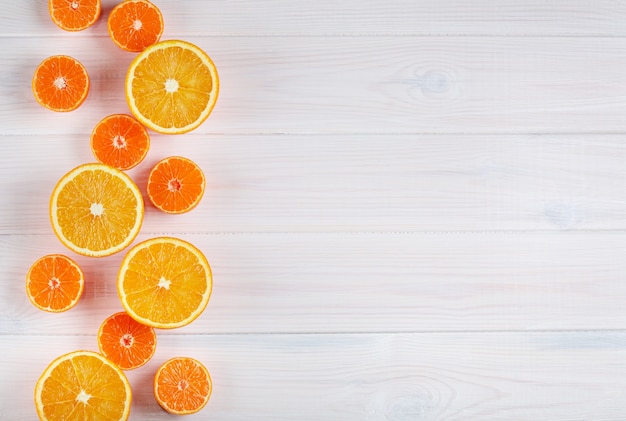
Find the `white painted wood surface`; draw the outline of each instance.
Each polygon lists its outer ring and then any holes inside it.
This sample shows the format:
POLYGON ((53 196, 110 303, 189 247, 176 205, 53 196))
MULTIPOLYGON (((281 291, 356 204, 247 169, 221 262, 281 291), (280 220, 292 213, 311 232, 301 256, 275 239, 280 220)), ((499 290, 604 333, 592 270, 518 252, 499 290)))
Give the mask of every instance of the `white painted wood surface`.
MULTIPOLYGON (((158 354, 147 366, 128 374, 135 391, 131 420, 171 420, 154 402, 149 385, 157 365, 175 354, 201 358, 212 373, 215 391, 208 406, 192 420, 622 420, 626 418, 626 60, 626 3, 617 1, 502 0, 264 1, 154 0, 165 16, 165 38, 181 38, 197 43, 215 59, 223 83, 217 107, 208 121, 193 133, 175 137, 152 134, 152 147, 144 164, 129 172, 143 189, 150 166, 169 154, 185 155, 199 163, 208 177, 208 191, 200 206, 187 215, 165 215, 148 206, 140 240, 165 233, 187 239, 205 251, 214 271, 215 289, 206 312, 193 324, 175 331, 159 332, 158 354)), ((49 22, 46 0, 2 1, 0 20, 0 139, 4 147, 0 159, 0 278, 4 282, 0 292, 0 419, 36 420, 32 397, 35 381, 47 363, 59 354, 77 349, 96 349, 95 334, 102 319, 121 308, 114 286, 122 254, 95 260, 73 255, 55 239, 48 221, 48 198, 57 179, 72 167, 92 160, 88 137, 95 123, 108 114, 127 111, 123 89, 125 69, 135 55, 117 50, 107 37, 105 17, 116 1, 104 1, 103 19, 84 33, 67 34, 49 22), (24 292, 24 275, 35 258, 51 252, 69 253, 84 267, 88 279, 83 300, 67 314, 46 314, 31 306, 24 292), (44 57, 60 53, 71 54, 86 64, 94 85, 86 103, 76 112, 55 115, 36 104, 29 89, 33 69, 44 57)))

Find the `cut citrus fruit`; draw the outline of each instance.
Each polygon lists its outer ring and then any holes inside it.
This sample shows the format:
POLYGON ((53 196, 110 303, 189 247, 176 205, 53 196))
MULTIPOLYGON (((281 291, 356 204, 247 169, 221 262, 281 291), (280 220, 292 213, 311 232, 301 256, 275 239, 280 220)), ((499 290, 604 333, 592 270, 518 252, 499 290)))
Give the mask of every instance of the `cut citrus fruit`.
POLYGON ((149 175, 147 186, 147 195, 156 208, 168 213, 177 214, 186 212, 192 209, 198 205, 204 193, 205 187, 205 178, 203 173, 199 166, 192 161, 183 157, 176 156, 163 159, 154 166, 149 175))
POLYGON ((132 396, 129 382, 123 371, 100 354, 90 351, 76 351, 61 356, 54 360, 45 370, 37 382, 35 389, 35 404, 40 420, 100 420, 104 421, 127 420, 129 416, 132 396))
POLYGON ((49 0, 48 5, 50 17, 55 24, 66 31, 78 31, 83 30, 93 25, 97 20, 101 13, 101 0, 49 0))
POLYGON ((83 292, 84 286, 84 275, 78 264, 68 257, 60 254, 52 254, 41 257, 33 263, 26 276, 26 291, 29 299, 39 309, 51 312, 62 312, 68 310, 77 304, 83 292))
POLYGON ((175 328, 187 325, 197 318, 205 309, 210 298, 212 287, 212 278, 211 269, 207 260, 200 250, 188 242, 179 239, 167 237, 157 237, 138 244, 128 251, 122 262, 118 276, 117 289, 123 306, 130 316, 141 323, 157 328, 175 328))
POLYGON ((129 176, 117 169, 100 163, 92 163, 78 166, 63 176, 54 188, 50 202, 50 216, 53 229, 60 241, 71 250, 79 254, 95 257, 102 257, 116 253, 128 246, 138 234, 143 220, 144 206, 141 192, 129 176))
POLYGON ((154 380, 154 396, 161 407, 169 413, 180 415, 196 413, 206 406, 212 392, 212 383, 210 375, 205 366, 197 360, 187 357, 175 357, 163 363, 157 371, 154 380))
POLYGON ((35 98, 39 104, 53 111, 62 112, 66 112, 74 110, 80 106, 85 100, 88 94, 90 85, 89 77, 85 68, 79 61, 69 56, 61 55, 49 57, 42 61, 36 69, 32 81, 32 90, 35 98))
POLYGON ((112 9, 109 15, 108 22, 108 31, 111 38, 115 44, 126 51, 135 52, 143 51, 147 47, 159 41, 164 29, 163 17, 160 11, 154 4, 147 0, 125 0, 112 9))
POLYGON ((132 168, 139 164, 145 157, 149 149, 150 143, 149 135, 144 126, 131 116, 123 114, 115 114, 106 117, 99 122, 92 131, 91 138, 91 148, 95 158, 100 162, 112 166, 121 170, 127 170, 132 168))
POLYGON ((132 114, 147 127, 157 132, 167 134, 178 134, 188 132, 198 127, 210 114, 217 100, 219 88, 218 73, 211 59, 202 49, 188 42, 177 40, 167 40, 152 45, 139 54, 130 65, 126 78, 126 98, 132 114))
POLYGON ((98 332, 98 345, 101 353, 123 370, 131 370, 142 366, 150 360, 154 354, 156 349, 156 334, 153 328, 139 323, 133 319, 125 312, 119 312, 108 317, 101 325, 98 332))

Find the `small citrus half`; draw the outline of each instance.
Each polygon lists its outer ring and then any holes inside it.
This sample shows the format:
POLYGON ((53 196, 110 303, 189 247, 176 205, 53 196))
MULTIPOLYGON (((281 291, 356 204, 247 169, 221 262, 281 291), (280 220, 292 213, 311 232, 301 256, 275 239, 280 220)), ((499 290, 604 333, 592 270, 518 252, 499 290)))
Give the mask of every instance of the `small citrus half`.
POLYGON ((79 61, 72 57, 64 55, 56 55, 44 59, 37 67, 34 73, 32 81, 32 91, 37 102, 41 105, 53 111, 62 112, 72 111, 78 108, 85 100, 88 94, 90 86, 90 82, 88 74, 85 68, 79 61))
POLYGON ((199 166, 188 158, 177 156, 173 156, 164 159, 158 162, 151 170, 148 178, 147 189, 147 195, 155 207, 167 213, 176 214, 185 213, 196 207, 200 202, 205 190, 206 181, 203 173, 199 166))
POLYGON ((48 3, 49 14, 53 22, 62 29, 69 31, 81 31, 93 25, 97 20, 101 13, 101 0, 49 0, 48 3))
POLYGON ((185 357, 175 357, 162 364, 157 371, 154 380, 154 396, 161 407, 168 412, 177 415, 183 415, 196 413, 205 407, 208 402, 212 392, 212 381, 209 372, 203 364, 193 358, 185 357))
POLYGON ((100 352, 119 367, 124 370, 131 370, 142 366, 150 360, 156 351, 156 334, 153 328, 139 323, 133 319, 125 312, 118 312, 108 317, 100 326, 97 337, 100 352))
POLYGON ((90 142, 91 148, 95 158, 100 162, 112 166, 121 170, 127 170, 132 168, 139 164, 146 156, 150 146, 150 140, 149 135, 144 126, 131 116, 124 114, 114 114, 106 117, 96 124, 92 132, 90 142))
POLYGON ((136 52, 142 51, 147 47, 159 41, 164 29, 164 24, 162 15, 158 7, 148 0, 127 0, 120 3, 112 9, 109 15, 107 25, 109 34, 114 43, 125 51, 136 52))
POLYGON ((84 286, 84 274, 78 264, 67 256, 59 254, 50 254, 42 257, 35 261, 28 271, 26 278, 26 291, 29 299, 39 309, 51 312, 61 312, 69 310, 77 304, 83 292, 84 286))

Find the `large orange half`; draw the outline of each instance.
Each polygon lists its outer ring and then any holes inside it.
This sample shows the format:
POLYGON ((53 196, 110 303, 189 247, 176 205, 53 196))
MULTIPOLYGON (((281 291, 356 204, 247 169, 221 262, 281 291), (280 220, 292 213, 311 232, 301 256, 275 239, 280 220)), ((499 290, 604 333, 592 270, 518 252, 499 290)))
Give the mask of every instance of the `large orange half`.
POLYGON ((60 241, 71 250, 79 254, 94 257, 104 257, 120 251, 129 245, 138 234, 143 221, 144 205, 141 193, 137 186, 127 174, 115 168, 99 163, 92 163, 78 166, 63 176, 54 188, 50 202, 50 217, 53 229, 60 241))
POLYGON ((132 62, 127 73, 125 86, 127 102, 132 113, 143 125, 157 132, 167 134, 178 134, 188 132, 196 128, 205 121, 213 109, 218 98, 219 84, 217 71, 211 58, 200 48, 186 41, 174 40, 167 40, 152 45, 139 54, 132 62))
POLYGON ((210 298, 212 287, 212 278, 211 269, 206 258, 198 248, 184 240, 168 237, 158 237, 141 242, 128 251, 122 262, 118 276, 117 286, 122 305, 128 314, 140 323, 157 328, 170 329, 187 325, 197 318, 205 309, 210 298))
POLYGON ((130 411, 132 395, 129 381, 121 369, 100 354, 90 351, 76 351, 61 356, 56 359, 46 368, 36 384, 34 396, 37 413, 40 419, 49 421, 66 420, 115 421, 128 419, 130 411))

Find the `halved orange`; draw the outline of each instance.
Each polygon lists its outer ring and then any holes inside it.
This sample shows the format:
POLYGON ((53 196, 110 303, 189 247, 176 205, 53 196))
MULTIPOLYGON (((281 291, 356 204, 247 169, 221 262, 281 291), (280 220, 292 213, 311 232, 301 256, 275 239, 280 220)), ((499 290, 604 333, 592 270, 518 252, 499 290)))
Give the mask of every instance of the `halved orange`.
POLYGON ((218 74, 213 61, 202 49, 191 43, 179 40, 167 40, 152 45, 139 54, 132 62, 127 73, 125 86, 127 102, 133 115, 148 128, 160 133, 169 134, 178 134, 188 132, 196 128, 205 121, 213 109, 217 100, 219 88, 218 74))
POLYGON ((205 309, 210 298, 212 287, 212 274, 208 261, 201 251, 193 245, 183 240, 169 237, 158 237, 141 242, 128 251, 122 262, 118 276, 117 286, 122 305, 128 314, 140 323, 157 328, 170 329, 187 325, 197 318, 205 309))
POLYGON ((61 28, 67 31, 81 31, 93 25, 97 20, 101 13, 101 0, 48 0, 49 13, 53 22, 61 28))
POLYGON ((64 55, 55 55, 47 58, 40 63, 36 69, 32 81, 32 90, 35 98, 39 104, 53 111, 62 112, 66 112, 74 110, 80 106, 85 100, 88 94, 90 86, 90 82, 89 77, 85 68, 79 61, 72 57, 64 55))
POLYGON ((127 378, 121 369, 100 354, 90 351, 75 351, 59 357, 49 364, 37 381, 34 394, 36 410, 41 420, 99 420, 104 421, 127 420, 129 416, 132 396, 131 388, 127 378))
POLYGON ((147 186, 147 194, 151 202, 159 209, 167 213, 178 214, 190 211, 199 204, 204 193, 205 187, 205 178, 203 173, 199 166, 188 158, 177 156, 172 156, 164 159, 158 162, 152 169, 149 175, 147 186))
POLYGON ((119 252, 130 244, 138 234, 143 220, 144 210, 143 198, 139 189, 130 177, 118 169, 99 163, 91 163, 78 166, 64 175, 54 188, 50 202, 50 216, 53 229, 60 241, 71 250, 79 254, 94 257, 103 257, 119 252))
POLYGON ((121 170, 127 170, 132 168, 139 164, 146 156, 150 145, 150 140, 148 132, 144 126, 131 116, 124 114, 114 114, 106 117, 99 122, 94 128, 91 135, 91 148, 95 158, 100 162, 112 166, 121 170))
POLYGON ((68 257, 60 254, 51 254, 42 257, 35 261, 28 271, 26 278, 26 291, 29 299, 39 309, 51 312, 61 312, 69 310, 77 304, 83 292, 84 286, 84 276, 83 272, 77 263, 68 257))
POLYGON ((163 363, 157 371, 154 380, 154 396, 161 407, 168 412, 177 415, 183 415, 197 413, 207 405, 212 392, 212 381, 209 372, 203 364, 197 360, 187 357, 175 357, 163 363))
POLYGON ((164 24, 162 15, 157 6, 147 0, 125 0, 112 9, 109 15, 108 22, 108 31, 111 38, 115 44, 126 51, 135 52, 143 51, 147 47, 159 41, 164 29, 164 24))
POLYGON ((131 370, 142 366, 150 360, 156 351, 156 334, 153 328, 139 323, 133 319, 125 312, 118 312, 108 317, 100 326, 97 337, 100 352, 119 367, 124 370, 131 370))

